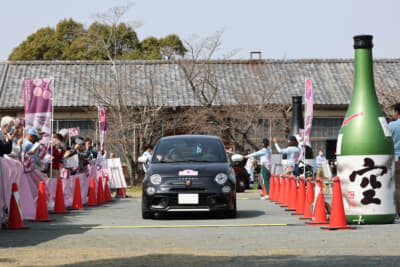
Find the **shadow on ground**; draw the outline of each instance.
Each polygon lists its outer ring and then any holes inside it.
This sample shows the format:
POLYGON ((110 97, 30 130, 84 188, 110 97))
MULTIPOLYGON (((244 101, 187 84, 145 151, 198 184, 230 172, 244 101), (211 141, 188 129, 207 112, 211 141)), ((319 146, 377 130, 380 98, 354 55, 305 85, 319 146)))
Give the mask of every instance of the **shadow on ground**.
POLYGON ((52 222, 34 222, 30 220, 24 220, 23 225, 30 228, 26 230, 14 230, 4 229, 0 230, 0 248, 33 246, 44 242, 58 238, 64 235, 78 235, 90 230, 81 228, 99 226, 99 224, 71 224, 71 223, 76 215, 83 216, 92 214, 94 210, 101 208, 106 209, 111 208, 115 208, 114 204, 119 203, 121 199, 113 198, 113 201, 97 206, 90 207, 88 206, 84 206, 84 210, 67 210, 68 214, 54 214, 49 210, 49 218, 52 222))
POLYGON ((217 266, 233 266, 237 267, 242 266, 248 267, 255 266, 383 266, 398 266, 400 256, 360 256, 356 255, 316 256, 299 255, 259 256, 201 256, 180 254, 162 255, 153 254, 149 255, 117 259, 90 261, 81 262, 74 264, 61 265, 64 266, 148 266, 150 267, 155 266, 217 266))
MULTIPOLYGON (((233 219, 231 218, 227 218, 221 213, 211 212, 190 212, 192 213, 184 212, 172 212, 170 213, 161 213, 155 214, 154 219, 159 220, 187 220, 210 219, 233 219)), ((237 218, 252 218, 261 216, 265 214, 265 212, 264 211, 256 210, 241 210, 237 212, 237 218)))
POLYGON ((27 230, 0 230, 0 248, 21 247, 34 246, 43 242, 49 241, 60 237, 66 235, 79 235, 89 230, 90 229, 83 229, 81 228, 99 226, 97 225, 75 225, 61 224, 45 226, 35 226, 31 224, 23 224, 31 228, 27 230))

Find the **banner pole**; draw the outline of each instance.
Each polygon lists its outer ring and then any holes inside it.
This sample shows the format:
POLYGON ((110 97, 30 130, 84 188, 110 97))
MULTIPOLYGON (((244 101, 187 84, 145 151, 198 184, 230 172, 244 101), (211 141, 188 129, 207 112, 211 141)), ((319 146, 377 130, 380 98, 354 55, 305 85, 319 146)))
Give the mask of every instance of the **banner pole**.
MULTIPOLYGON (((53 131, 54 112, 54 100, 56 99, 55 94, 55 81, 54 77, 51 77, 52 93, 51 91, 52 99, 51 97, 52 103, 51 101, 52 108, 51 115, 50 134, 50 152, 51 156, 50 173, 50 178, 52 178, 53 170, 53 131)), ((56 178, 58 178, 57 176, 56 178)))
POLYGON ((99 148, 101 152, 101 143, 102 145, 101 138, 101 124, 100 111, 100 107, 98 104, 97 108, 98 122, 98 142, 100 142, 100 146, 99 148))
POLYGON ((0 184, 1 204, 2 202, 0 213, 0 221, 1 227, 5 227, 2 225, 6 222, 7 216, 5 212, 5 211, 7 207, 6 194, 6 190, 4 184, 3 176, 2 169, 3 171, 1 160, 0 161, 0 184))
MULTIPOLYGON (((305 117, 304 115, 304 129, 303 136, 304 134, 303 140, 304 152, 303 150, 304 155, 303 156, 304 166, 303 173, 303 177, 306 178, 305 176, 306 170, 306 148, 307 144, 306 139, 306 130, 307 124, 306 126, 307 118, 307 113, 305 117)), ((304 93, 305 99, 305 104, 304 109, 306 114, 307 110, 307 78, 305 78, 305 89, 304 93)))

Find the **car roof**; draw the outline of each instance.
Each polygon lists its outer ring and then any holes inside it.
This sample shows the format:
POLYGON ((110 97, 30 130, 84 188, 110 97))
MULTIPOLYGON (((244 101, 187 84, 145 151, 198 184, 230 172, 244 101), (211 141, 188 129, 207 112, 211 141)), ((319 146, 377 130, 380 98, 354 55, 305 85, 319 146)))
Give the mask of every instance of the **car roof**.
POLYGON ((167 140, 182 139, 198 139, 196 140, 203 139, 211 139, 218 140, 222 142, 221 138, 216 136, 206 135, 176 135, 174 136, 169 136, 160 138, 159 141, 167 140))

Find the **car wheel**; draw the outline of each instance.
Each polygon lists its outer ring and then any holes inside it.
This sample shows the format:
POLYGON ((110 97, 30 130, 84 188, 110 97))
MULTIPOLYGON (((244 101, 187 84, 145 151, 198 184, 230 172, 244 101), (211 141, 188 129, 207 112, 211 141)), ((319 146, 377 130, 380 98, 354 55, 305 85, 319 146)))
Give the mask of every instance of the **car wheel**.
POLYGON ((235 197, 233 201, 233 206, 234 206, 233 210, 230 210, 226 211, 225 216, 227 218, 236 218, 237 214, 237 210, 236 197, 235 197))
POLYGON ((153 212, 146 210, 142 205, 142 218, 145 219, 152 219, 153 217, 153 212))
POLYGON ((237 176, 237 187, 236 185, 237 190, 235 191, 240 192, 244 192, 247 187, 248 187, 247 180, 243 173, 238 173, 237 176))

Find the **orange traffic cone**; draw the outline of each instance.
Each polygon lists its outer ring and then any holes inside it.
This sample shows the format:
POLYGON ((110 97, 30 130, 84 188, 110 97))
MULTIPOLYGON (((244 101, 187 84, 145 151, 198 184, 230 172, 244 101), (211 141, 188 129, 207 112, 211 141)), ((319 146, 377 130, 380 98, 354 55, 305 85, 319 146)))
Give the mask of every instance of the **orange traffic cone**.
POLYGON ((7 229, 14 230, 25 230, 30 228, 28 227, 24 227, 22 217, 23 219, 22 214, 21 205, 19 200, 18 187, 16 183, 12 183, 12 192, 10 201, 9 212, 9 217, 7 227, 7 229))
POLYGON ((102 177, 99 177, 98 180, 98 185, 97 200, 99 204, 103 204, 106 203, 104 195, 103 183, 102 180, 103 180, 102 177))
POLYGON ((326 230, 353 230, 357 228, 355 227, 351 227, 347 226, 346 221, 343 203, 340 181, 339 177, 335 177, 334 179, 333 188, 333 192, 331 206, 331 213, 329 225, 328 227, 321 227, 321 229, 326 230))
POLYGON ((280 182, 280 187, 278 201, 276 204, 278 205, 282 205, 284 202, 285 183, 285 175, 281 175, 280 182))
POLYGON ((304 213, 303 217, 299 218, 299 220, 312 220, 311 206, 312 206, 314 199, 314 191, 312 179, 310 176, 307 180, 307 188, 306 197, 304 203, 304 213))
POLYGON ((109 188, 108 183, 109 179, 108 176, 106 176, 105 187, 104 191, 105 199, 107 202, 111 202, 112 200, 111 192, 109 188))
POLYGON ((287 175, 285 179, 285 184, 284 193, 283 204, 279 207, 286 208, 289 206, 289 200, 291 185, 291 179, 289 175, 287 175))
POLYGON ((317 179, 317 190, 318 190, 317 194, 317 198, 314 211, 313 217, 311 222, 306 222, 307 225, 324 225, 328 224, 327 216, 325 206, 324 194, 323 193, 322 180, 319 176, 317 179))
POLYGON ((262 196, 262 198, 265 198, 266 194, 265 182, 263 185, 262 196))
POLYGON ((272 197, 274 185, 274 174, 271 174, 270 177, 270 184, 269 193, 269 197, 267 199, 271 201, 274 199, 272 197))
POLYGON ((68 214, 70 213, 66 211, 65 207, 64 196, 63 191, 62 182, 61 178, 58 178, 57 183, 56 196, 54 209, 53 213, 58 214, 68 214))
POLYGON ((291 188, 289 198, 289 204, 288 209, 285 209, 285 211, 296 211, 297 195, 297 184, 296 177, 294 176, 292 176, 291 183, 291 188))
POLYGON ((125 198, 125 189, 123 188, 118 188, 118 192, 117 197, 120 198, 125 198))
POLYGON ((91 177, 90 182, 89 189, 88 206, 98 206, 97 198, 96 197, 95 182, 93 177, 91 177))
POLYGON ((274 202, 275 188, 276 181, 274 173, 273 175, 272 173, 270 185, 270 189, 269 200, 272 202, 274 202))
POLYGON ((273 197, 273 201, 271 202, 278 202, 280 187, 280 178, 279 174, 276 174, 274 181, 274 186, 273 197))
POLYGON ((35 222, 50 222, 53 221, 49 219, 47 203, 46 195, 45 190, 45 185, 43 181, 42 180, 39 184, 38 200, 37 201, 36 215, 35 222))
POLYGON ((292 213, 292 215, 297 216, 304 215, 304 210, 306 194, 305 191, 304 177, 301 177, 300 180, 299 185, 299 189, 297 199, 296 212, 294 213, 292 213))
POLYGON ((82 199, 80 185, 80 181, 78 176, 75 180, 74 192, 74 196, 73 203, 71 209, 78 210, 82 210, 84 209, 82 203, 82 199))

